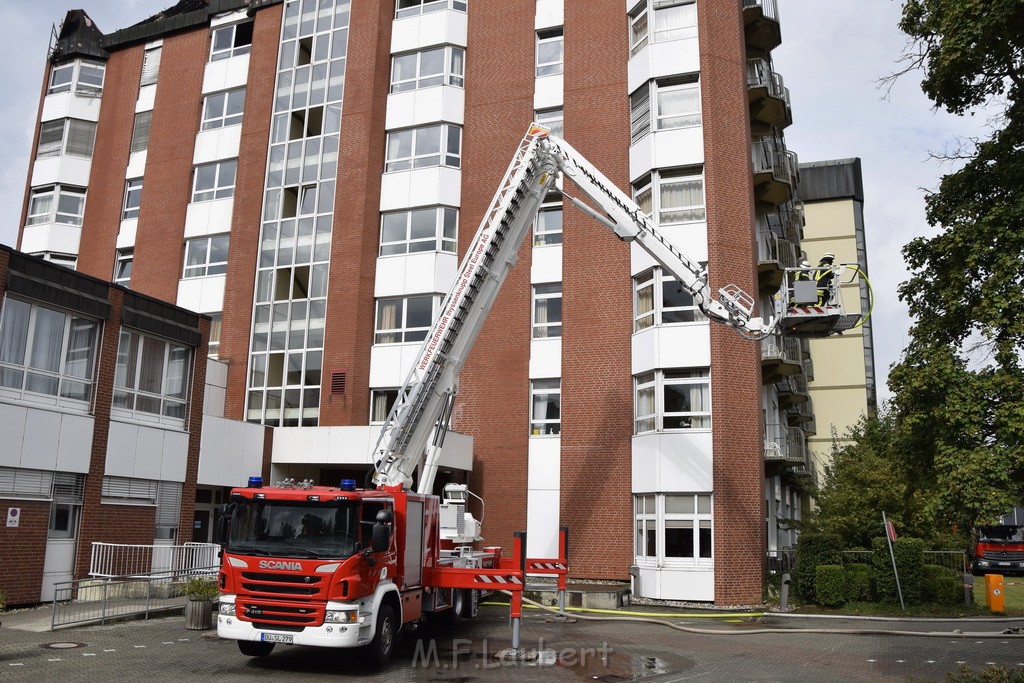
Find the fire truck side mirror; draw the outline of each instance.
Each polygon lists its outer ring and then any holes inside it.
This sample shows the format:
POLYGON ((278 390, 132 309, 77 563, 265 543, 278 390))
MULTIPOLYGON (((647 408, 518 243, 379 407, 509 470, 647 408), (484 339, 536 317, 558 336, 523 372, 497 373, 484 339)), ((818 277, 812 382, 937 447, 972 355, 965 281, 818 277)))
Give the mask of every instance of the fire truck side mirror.
POLYGON ((216 521, 214 532, 214 543, 222 546, 226 544, 228 538, 230 525, 230 520, 235 508, 234 504, 228 503, 220 507, 219 514, 216 521))
POLYGON ((372 552, 382 552, 388 550, 390 545, 390 534, 394 516, 392 510, 381 510, 377 513, 372 532, 372 552))

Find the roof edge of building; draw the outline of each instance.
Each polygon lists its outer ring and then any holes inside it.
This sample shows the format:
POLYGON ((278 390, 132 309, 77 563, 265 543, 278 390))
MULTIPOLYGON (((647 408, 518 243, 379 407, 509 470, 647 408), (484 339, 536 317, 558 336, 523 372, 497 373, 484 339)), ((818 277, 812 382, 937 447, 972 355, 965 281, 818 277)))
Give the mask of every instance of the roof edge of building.
POLYGON ((799 185, 800 200, 806 201, 817 201, 850 198, 863 203, 864 195, 862 164, 860 157, 806 162, 799 165, 800 180, 799 185))

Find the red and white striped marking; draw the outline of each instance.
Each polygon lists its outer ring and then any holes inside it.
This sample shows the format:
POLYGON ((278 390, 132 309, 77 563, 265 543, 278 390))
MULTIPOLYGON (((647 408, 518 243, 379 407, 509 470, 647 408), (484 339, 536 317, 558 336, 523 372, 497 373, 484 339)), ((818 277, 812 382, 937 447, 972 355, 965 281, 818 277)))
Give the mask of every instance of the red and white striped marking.
POLYGON ((566 570, 566 565, 559 562, 531 562, 529 569, 532 570, 538 569, 557 570, 566 570))
POLYGON ((802 306, 798 307, 789 307, 789 315, 823 315, 831 313, 828 308, 819 306, 802 306))
POLYGON ((489 584, 508 585, 512 584, 521 585, 522 581, 517 576, 513 575, 502 576, 500 575, 476 575, 476 580, 483 583, 489 584))

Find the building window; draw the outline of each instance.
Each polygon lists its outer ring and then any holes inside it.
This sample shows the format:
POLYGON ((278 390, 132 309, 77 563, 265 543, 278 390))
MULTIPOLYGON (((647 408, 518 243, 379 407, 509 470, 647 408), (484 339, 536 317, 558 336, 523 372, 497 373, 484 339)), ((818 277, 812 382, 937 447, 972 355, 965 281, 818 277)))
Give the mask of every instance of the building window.
POLYGON ((449 45, 392 57, 391 92, 395 93, 441 85, 463 87, 465 70, 465 49, 449 45))
POLYGON ((147 149, 151 125, 152 111, 136 112, 134 124, 130 151, 133 153, 143 151, 147 149))
POLYGON ((537 219, 534 225, 534 246, 562 245, 563 217, 562 195, 555 192, 549 194, 537 215, 537 219))
POLYGON ((252 45, 254 22, 250 21, 212 29, 212 33, 210 62, 250 53, 252 45))
POLYGON ((208 357, 216 359, 219 358, 219 349, 222 331, 222 313, 210 313, 211 320, 208 344, 208 357))
POLYGON ((143 178, 135 178, 126 181, 126 185, 124 205, 122 213, 122 220, 137 218, 139 214, 143 184, 143 178))
POLYGON ((183 279, 224 274, 227 270, 229 234, 216 235, 186 240, 186 251, 183 279))
POLYGON ((156 84, 160 67, 162 48, 158 46, 154 48, 146 49, 144 53, 140 84, 140 86, 156 84))
POLYGON ((653 326, 657 320, 659 324, 668 324, 702 322, 707 320, 691 296, 673 276, 664 273, 660 267, 654 267, 634 277, 634 331, 638 332, 653 326))
POLYGON ((629 13, 630 33, 630 56, 635 55, 650 42, 658 42, 697 37, 697 13, 695 0, 644 0, 629 13), (653 9, 654 28, 653 39, 650 32, 650 13, 653 9))
POLYGON ((122 329, 120 336, 114 381, 113 407, 135 418, 147 420, 154 419, 179 424, 183 423, 186 416, 186 405, 191 351, 188 347, 129 330, 122 329))
POLYGON ((668 369, 645 373, 635 377, 635 434, 688 429, 709 429, 711 425, 710 386, 710 374, 707 368, 693 369, 668 369))
POLYGON ((551 379, 535 379, 531 381, 531 416, 530 433, 535 436, 544 435, 560 435, 560 377, 551 379))
POLYGON ((398 397, 398 389, 371 389, 371 405, 370 424, 383 424, 387 419, 398 397))
POLYGON ((564 111, 562 107, 535 111, 534 121, 548 129, 553 134, 559 137, 564 137, 564 111))
POLYGON ((47 93, 52 94, 73 91, 82 95, 93 96, 101 94, 105 75, 105 67, 104 63, 85 60, 75 60, 52 68, 47 93))
POLYGON ((5 301, 0 319, 0 387, 16 391, 84 402, 91 401, 94 369, 98 346, 100 322, 8 297, 5 301))
POLYGON ((467 8, 467 4, 465 0, 398 0, 396 11, 396 18, 400 18, 441 11, 448 9, 465 12, 467 8))
POLYGON ((449 207, 431 207, 382 214, 380 256, 384 256, 431 251, 447 253, 456 253, 456 240, 458 213, 457 209, 449 207))
POLYGON ((676 80, 646 83, 630 95, 631 119, 631 143, 650 132, 653 123, 654 130, 665 130, 677 128, 699 126, 702 122, 699 82, 692 81, 682 82, 676 80), (652 122, 651 109, 652 98, 655 103, 655 110, 652 122))
POLYGON ((396 171, 438 166, 461 167, 461 127, 453 124, 439 124, 430 126, 403 130, 387 133, 387 148, 386 171, 396 171))
POLYGON ((59 472, 54 472, 51 496, 52 500, 48 532, 48 539, 74 539, 77 535, 78 523, 84 498, 84 485, 85 475, 59 472))
POLYGON ((533 339, 562 337, 562 283, 555 283, 537 284, 533 286, 533 339))
POLYGON ((63 154, 86 157, 91 157, 94 151, 96 128, 97 123, 78 119, 67 118, 41 123, 37 152, 37 158, 56 156, 63 154))
POLYGON ((563 73, 564 59, 564 41, 562 28, 537 33, 536 54, 536 76, 540 77, 559 74, 563 73))
POLYGON ((241 124, 244 110, 244 104, 246 92, 245 88, 233 90, 208 95, 204 100, 202 130, 208 130, 241 124))
POLYGON ((31 194, 26 225, 32 225, 46 223, 59 223, 77 226, 82 225, 86 195, 86 189, 57 185, 52 185, 33 189, 31 194))
POLYGON ((434 295, 422 295, 400 298, 378 299, 377 304, 375 344, 387 344, 422 341, 426 336, 433 322, 435 303, 438 297, 434 295))
POLYGON ((635 515, 636 525, 635 552, 638 562, 663 563, 670 565, 710 565, 713 554, 712 521, 712 494, 666 493, 635 494, 635 515))
POLYGON ((659 225, 668 225, 706 220, 704 197, 704 186, 703 169, 698 167, 655 171, 633 184, 634 200, 647 215, 655 219, 659 225))
POLYGON ((121 285, 126 287, 130 286, 131 277, 133 266, 133 248, 117 249, 113 281, 116 284, 121 285))
POLYGON ((195 167, 192 203, 233 197, 237 166, 237 160, 228 160, 195 167))

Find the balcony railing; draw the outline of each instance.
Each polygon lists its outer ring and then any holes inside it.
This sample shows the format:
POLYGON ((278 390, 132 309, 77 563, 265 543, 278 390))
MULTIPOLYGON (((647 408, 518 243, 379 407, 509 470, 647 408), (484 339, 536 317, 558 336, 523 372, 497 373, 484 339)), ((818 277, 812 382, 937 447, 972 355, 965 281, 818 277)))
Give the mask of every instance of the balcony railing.
POLYGON ((799 339, 785 337, 778 335, 774 335, 761 340, 762 352, 762 360, 767 361, 776 360, 797 365, 801 364, 799 339))
POLYGON ((757 58, 747 60, 747 80, 748 88, 766 88, 768 96, 783 100, 788 107, 791 103, 789 90, 784 84, 782 76, 773 70, 769 62, 764 59, 757 58))
POLYGON ((776 263, 782 268, 790 268, 798 266, 798 252, 795 244, 767 230, 759 230, 758 238, 759 254, 759 263, 776 263))
POLYGON ((776 212, 771 213, 766 216, 769 225, 774 232, 784 236, 792 242, 798 243, 802 240, 805 221, 804 211, 802 202, 796 201, 791 201, 779 206, 776 212))
POLYGON ((766 17, 778 21, 778 17, 779 19, 777 0, 743 0, 743 8, 761 8, 762 14, 766 17))
POLYGON ((790 463, 807 465, 808 464, 806 442, 803 432, 799 428, 777 423, 765 423, 765 460, 769 461, 790 463))

